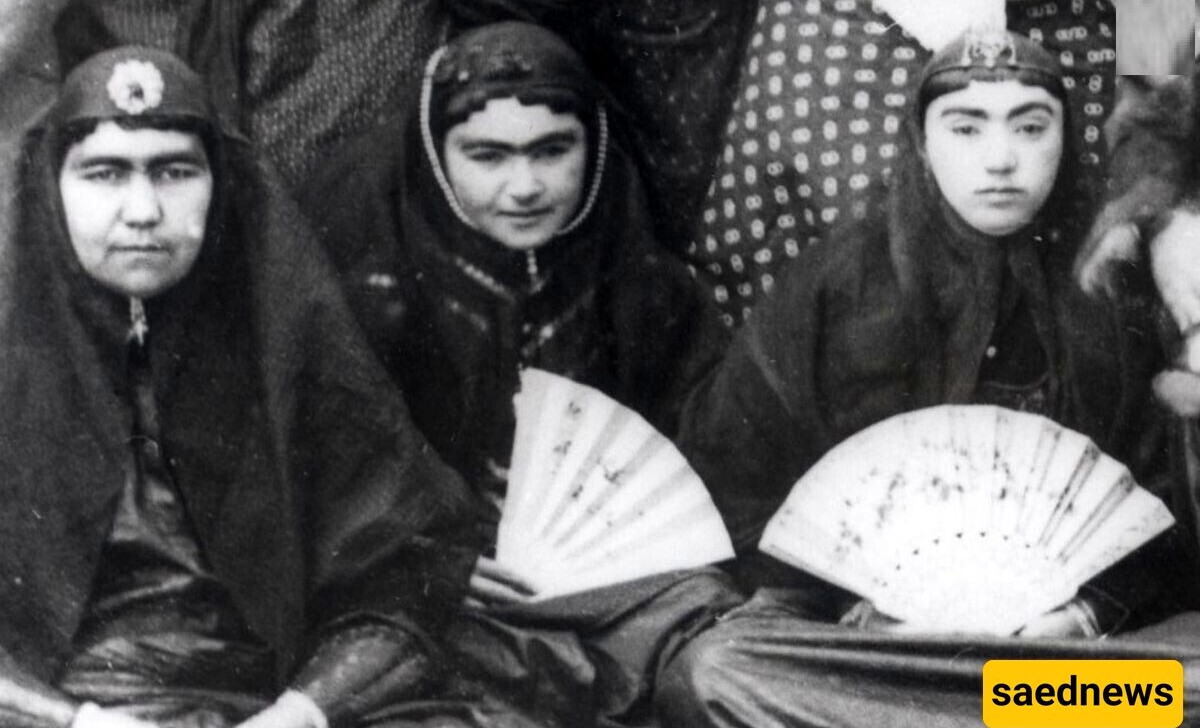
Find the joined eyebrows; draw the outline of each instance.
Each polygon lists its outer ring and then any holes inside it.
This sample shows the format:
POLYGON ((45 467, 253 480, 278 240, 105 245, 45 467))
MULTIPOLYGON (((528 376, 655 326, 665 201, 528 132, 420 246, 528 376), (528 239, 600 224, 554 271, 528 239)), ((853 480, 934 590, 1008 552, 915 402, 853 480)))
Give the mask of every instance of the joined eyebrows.
POLYGON ((111 155, 99 154, 92 156, 84 156, 76 160, 73 166, 80 168, 108 166, 124 169, 149 168, 156 168, 178 164, 187 164, 207 168, 207 160, 204 154, 199 151, 188 150, 151 155, 145 158, 120 155, 111 155))
POLYGON ((490 149, 519 154, 527 153, 543 146, 564 143, 574 143, 579 141, 580 135, 576 130, 569 130, 553 131, 535 138, 527 143, 518 145, 487 137, 477 137, 465 136, 459 140, 458 145, 462 150, 467 151, 478 149, 490 149))

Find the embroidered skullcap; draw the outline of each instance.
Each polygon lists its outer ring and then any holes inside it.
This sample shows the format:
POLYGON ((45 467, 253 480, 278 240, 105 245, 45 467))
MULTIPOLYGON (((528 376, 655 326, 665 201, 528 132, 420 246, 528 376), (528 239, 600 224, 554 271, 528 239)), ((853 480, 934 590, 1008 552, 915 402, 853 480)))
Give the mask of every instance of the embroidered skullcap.
POLYGON ((1025 36, 994 27, 970 28, 933 56, 923 70, 919 87, 919 108, 922 114, 931 102, 938 97, 965 87, 972 81, 993 81, 1018 80, 1025 84, 1043 87, 1060 99, 1065 98, 1065 88, 1063 84, 1063 70, 1056 56, 1025 36))
POLYGON ((544 104, 557 112, 574 112, 587 124, 593 118, 600 94, 599 87, 574 49, 552 32, 533 24, 511 21, 489 25, 470 31, 451 42, 435 56, 427 73, 432 86, 429 108, 429 123, 435 138, 441 139, 448 130, 485 106, 490 99, 514 97, 526 105, 544 104))
POLYGON ((179 58, 165 51, 137 46, 124 46, 93 55, 70 72, 65 79, 51 114, 51 121, 59 126, 81 119, 113 119, 146 115, 188 118, 215 123, 216 116, 202 79, 179 58))

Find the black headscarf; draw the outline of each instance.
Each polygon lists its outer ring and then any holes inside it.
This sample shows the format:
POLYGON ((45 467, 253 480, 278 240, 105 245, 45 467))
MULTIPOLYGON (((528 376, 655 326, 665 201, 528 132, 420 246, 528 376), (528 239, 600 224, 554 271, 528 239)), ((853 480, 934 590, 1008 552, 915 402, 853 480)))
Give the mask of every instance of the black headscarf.
POLYGON ((1011 80, 1045 89, 1063 103, 1063 130, 1072 128, 1061 66, 1053 55, 1026 37, 1005 30, 968 30, 932 57, 924 67, 914 103, 905 123, 902 149, 889 182, 888 225, 892 238, 892 257, 905 291, 913 303, 955 309, 967 304, 967 300, 976 295, 974 273, 984 274, 992 285, 999 286, 1000 262, 1007 249, 1023 247, 1033 239, 1041 240, 1030 261, 1051 268, 1054 276, 1070 261, 1088 224, 1091 204, 1078 172, 1080 156, 1072 135, 1064 132, 1064 147, 1054 186, 1034 220, 1023 229, 998 241, 972 229, 946 202, 925 159, 924 119, 927 108, 937 97, 965 88, 972 82, 998 82, 1011 80), (968 271, 972 267, 990 266, 991 270, 968 271))
POLYGON ((513 21, 489 25, 469 32, 431 54, 422 83, 418 119, 425 160, 451 211, 462 225, 472 229, 476 226, 462 210, 444 171, 443 147, 448 130, 484 108, 491 99, 514 98, 526 106, 545 105, 556 113, 571 113, 577 116, 587 131, 588 165, 588 190, 579 210, 555 237, 563 237, 585 223, 592 212, 602 185, 610 147, 608 117, 604 92, 587 70, 580 56, 563 39, 539 26, 513 21))
POLYGON ((399 394, 361 340, 326 261, 291 204, 241 140, 223 131, 196 76, 168 53, 127 47, 93 57, 70 75, 58 102, 24 140, 12 274, 1 284, 13 297, 0 328, 0 404, 13 415, 0 421, 0 582, 0 646, 37 676, 52 680, 63 662, 90 595, 97 562, 129 467, 132 415, 124 354, 130 328, 129 301, 93 282, 82 270, 69 244, 56 175, 74 126, 111 119, 122 125, 193 129, 204 139, 215 179, 202 253, 183 282, 146 302, 150 360, 161 419, 162 445, 206 556, 252 629, 279 652, 281 675, 290 671, 303 634, 340 615, 357 611, 384 612, 413 626, 445 613, 442 598, 457 602, 475 554, 438 548, 428 534, 459 525, 461 485, 453 473, 428 457, 399 394))
POLYGON ((306 207, 333 257, 354 308, 373 345, 405 390, 418 424, 446 459, 473 481, 487 474, 486 460, 502 465, 508 460, 514 423, 511 402, 521 366, 537 366, 597 387, 640 412, 667 434, 674 430, 681 394, 719 357, 727 336, 682 264, 657 246, 637 169, 622 148, 619 128, 609 129, 608 100, 573 49, 548 29, 507 21, 468 32, 431 56, 415 105, 397 120, 332 155, 305 191, 306 207), (588 167, 580 209, 547 243, 532 251, 512 250, 482 233, 462 210, 442 167, 441 148, 450 125, 462 121, 493 98, 515 98, 577 115, 588 131, 588 167))

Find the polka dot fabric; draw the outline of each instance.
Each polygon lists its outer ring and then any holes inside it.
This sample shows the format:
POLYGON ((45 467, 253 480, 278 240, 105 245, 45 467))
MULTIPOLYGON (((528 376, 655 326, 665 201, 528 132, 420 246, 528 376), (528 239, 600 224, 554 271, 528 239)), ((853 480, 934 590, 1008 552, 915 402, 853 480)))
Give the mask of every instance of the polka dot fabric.
MULTIPOLYGON (((836 223, 864 217, 897 154, 901 123, 929 53, 868 0, 767 0, 761 3, 751 34, 716 171, 686 253, 698 277, 710 287, 725 321, 732 326, 744 321, 757 301, 772 290, 779 266, 808 246, 820 243, 836 223)), ((1056 0, 1042 3, 1009 2, 1009 26, 1059 51, 1071 77, 1069 91, 1087 166, 1097 176, 1104 160, 1099 128, 1112 102, 1112 6, 1104 0, 1056 0)))
POLYGON ((597 53, 597 70, 634 118, 636 138, 661 238, 677 251, 690 233, 690 223, 704 194, 736 76, 741 41, 749 15, 741 5, 727 0, 620 0, 610 3, 602 20, 604 49, 597 53))
POLYGON ((1009 27, 1056 51, 1067 74, 1066 82, 1075 130, 1081 152, 1084 172, 1093 191, 1099 190, 1107 157, 1102 131, 1103 125, 1113 106, 1116 59, 1115 44, 1115 9, 1108 0, 1059 0, 1052 2, 1012 2, 1008 4, 1009 27))

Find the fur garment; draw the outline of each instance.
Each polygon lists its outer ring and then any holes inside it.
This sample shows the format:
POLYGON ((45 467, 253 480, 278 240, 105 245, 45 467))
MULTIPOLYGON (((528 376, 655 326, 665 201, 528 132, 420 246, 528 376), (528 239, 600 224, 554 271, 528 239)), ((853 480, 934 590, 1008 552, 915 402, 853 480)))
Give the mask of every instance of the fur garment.
POLYGON ((1193 335, 1200 330, 1200 195, 1200 159, 1195 151, 1200 141, 1197 104, 1200 75, 1193 71, 1192 77, 1122 77, 1118 102, 1105 130, 1111 153, 1107 198, 1076 261, 1076 276, 1085 291, 1093 295, 1146 295, 1170 318, 1168 339, 1178 368, 1158 374, 1153 385, 1159 400, 1181 417, 1200 416, 1200 338, 1193 335))

